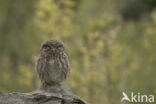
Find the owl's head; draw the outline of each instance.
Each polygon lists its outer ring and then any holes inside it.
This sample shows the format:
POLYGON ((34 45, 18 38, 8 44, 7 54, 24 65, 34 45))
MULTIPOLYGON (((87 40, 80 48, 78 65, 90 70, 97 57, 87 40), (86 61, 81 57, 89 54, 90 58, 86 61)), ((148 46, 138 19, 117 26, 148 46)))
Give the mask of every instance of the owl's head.
POLYGON ((40 51, 42 53, 52 54, 56 54, 65 50, 63 42, 59 40, 47 40, 43 42, 41 46, 40 51))

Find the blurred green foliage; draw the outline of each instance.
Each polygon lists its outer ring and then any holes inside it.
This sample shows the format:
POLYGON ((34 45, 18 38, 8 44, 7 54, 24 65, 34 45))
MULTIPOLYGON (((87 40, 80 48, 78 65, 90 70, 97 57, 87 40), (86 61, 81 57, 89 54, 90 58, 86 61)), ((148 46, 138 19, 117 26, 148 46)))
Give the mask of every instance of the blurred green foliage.
POLYGON ((122 5, 120 8, 120 12, 123 18, 123 19, 128 20, 137 20, 141 18, 142 15, 143 17, 146 13, 147 16, 147 14, 149 15, 154 8, 155 10, 156 5, 156 1, 154 0, 119 0, 121 1, 120 4, 121 5, 122 5))
MULTIPOLYGON (((143 15, 138 21, 126 21, 123 19, 118 7, 124 8, 125 7, 122 3, 115 0, 43 0, 1 0, 0 3, 0 76, 0 92, 10 92, 14 91, 29 92, 39 87, 40 83, 34 71, 35 61, 40 49, 40 44, 47 39, 61 39, 65 44, 66 49, 69 55, 71 66, 71 71, 69 79, 73 92, 80 96, 92 104, 119 104, 120 102, 122 91, 129 93, 132 92, 140 92, 146 94, 156 94, 156 85, 155 81, 156 77, 156 73, 155 69, 156 65, 156 12, 153 8, 147 15, 143 15)), ((134 12, 128 10, 127 13, 134 12)), ((129 9, 132 7, 128 5, 129 9)))

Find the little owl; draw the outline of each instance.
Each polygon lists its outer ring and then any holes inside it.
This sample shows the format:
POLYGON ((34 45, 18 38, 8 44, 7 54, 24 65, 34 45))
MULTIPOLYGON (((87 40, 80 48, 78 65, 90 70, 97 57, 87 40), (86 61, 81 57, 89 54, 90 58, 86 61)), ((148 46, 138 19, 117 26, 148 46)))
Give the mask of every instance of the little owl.
POLYGON ((40 49, 40 53, 37 60, 36 67, 36 71, 40 79, 43 86, 55 84, 59 84, 64 81, 67 77, 69 73, 70 67, 68 57, 66 52, 64 46, 63 42, 62 42, 58 40, 47 40, 43 42, 40 49))

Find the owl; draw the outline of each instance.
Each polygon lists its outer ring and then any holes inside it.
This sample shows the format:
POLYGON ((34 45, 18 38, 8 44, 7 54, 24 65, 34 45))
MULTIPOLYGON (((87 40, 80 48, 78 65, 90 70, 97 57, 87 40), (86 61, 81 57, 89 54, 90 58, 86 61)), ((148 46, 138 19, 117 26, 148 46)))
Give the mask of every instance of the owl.
POLYGON ((51 85, 56 84, 61 84, 67 77, 69 73, 70 69, 70 67, 67 53, 66 53, 63 42, 58 40, 47 40, 43 42, 40 49, 40 53, 37 60, 36 65, 36 69, 35 67, 38 76, 40 79, 43 86, 51 85))

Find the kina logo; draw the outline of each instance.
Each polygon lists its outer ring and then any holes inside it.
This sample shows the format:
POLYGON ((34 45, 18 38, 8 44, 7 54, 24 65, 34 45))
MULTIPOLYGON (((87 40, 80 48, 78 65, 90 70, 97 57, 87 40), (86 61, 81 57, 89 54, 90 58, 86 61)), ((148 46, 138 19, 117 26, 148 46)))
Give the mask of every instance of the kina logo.
POLYGON ((140 94, 141 93, 134 94, 134 92, 131 92, 131 95, 129 96, 124 92, 122 92, 123 97, 121 98, 121 102, 127 101, 130 102, 146 102, 150 103, 154 102, 154 95, 150 95, 140 94))

